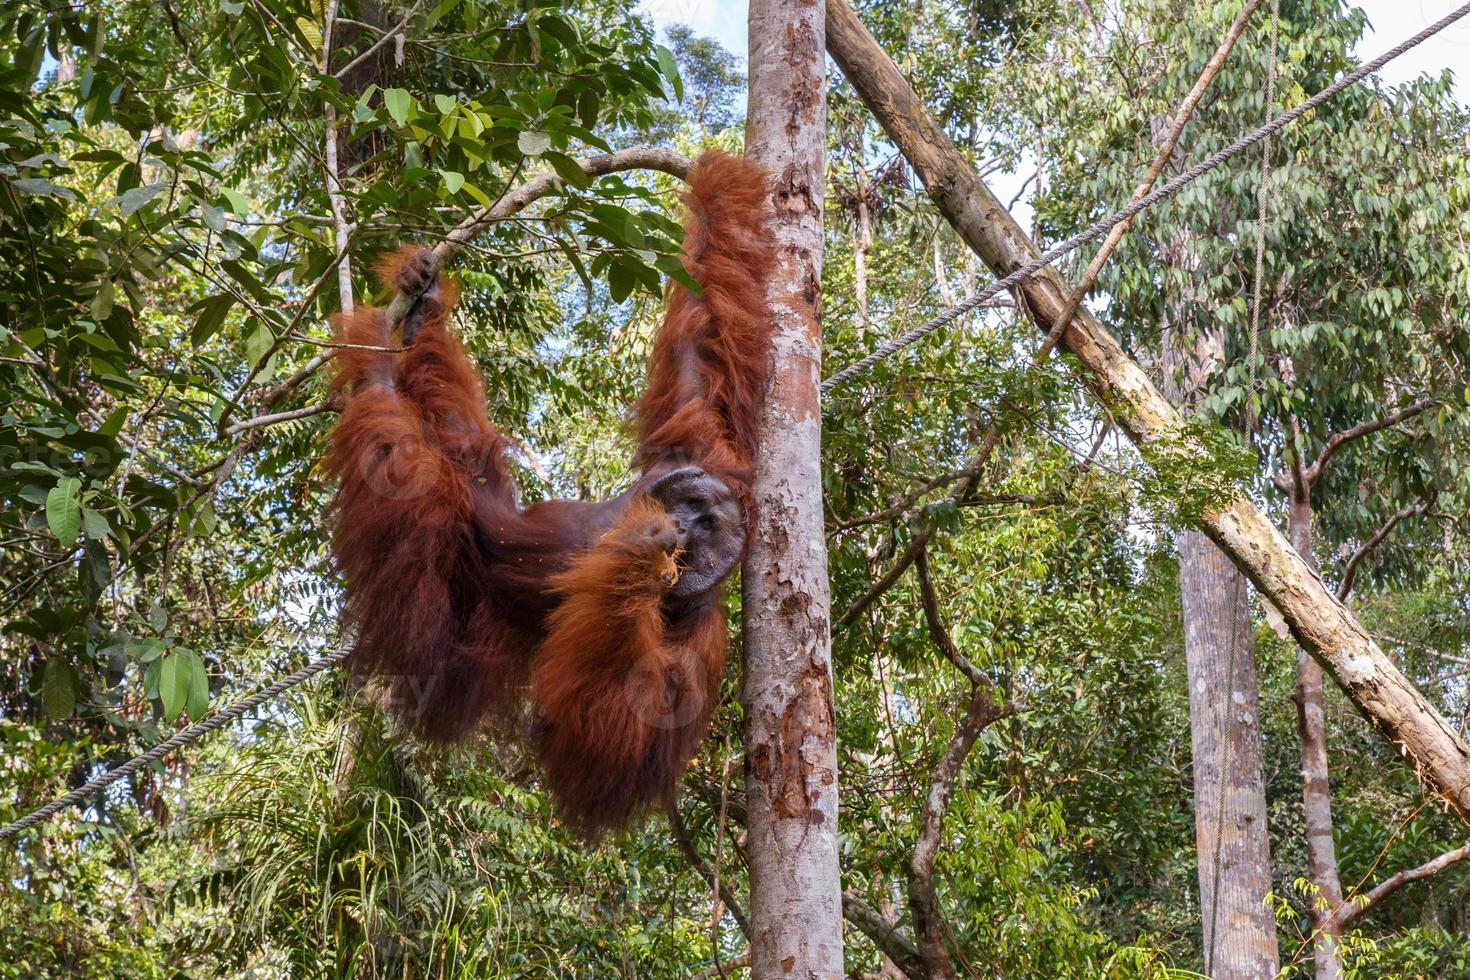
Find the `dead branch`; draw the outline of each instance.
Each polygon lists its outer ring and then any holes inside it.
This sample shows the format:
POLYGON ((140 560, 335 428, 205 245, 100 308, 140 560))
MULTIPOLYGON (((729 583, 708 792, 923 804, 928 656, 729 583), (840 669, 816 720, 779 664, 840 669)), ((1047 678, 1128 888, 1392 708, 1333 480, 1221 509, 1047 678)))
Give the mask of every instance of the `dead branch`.
POLYGON ((964 762, 978 738, 989 725, 1013 711, 1012 705, 998 705, 989 683, 975 686, 964 718, 955 729, 943 756, 933 773, 921 818, 920 831, 910 860, 909 901, 918 949, 932 977, 954 980, 957 976, 944 941, 946 931, 934 881, 934 864, 942 838, 944 817, 964 762))
MULTIPOLYGON (((1219 71, 1262 0, 1250 0, 1231 25, 1194 85, 1181 104, 1172 123, 1162 138, 1155 156, 1144 177, 1136 187, 1130 199, 1131 205, 1149 193, 1173 154, 1179 139, 1205 92, 1219 71)), ((1132 224, 1131 216, 1112 228, 1052 325, 1036 355, 1038 361, 1045 359, 1060 341, 1079 306, 1095 283, 1102 268, 1132 224)))

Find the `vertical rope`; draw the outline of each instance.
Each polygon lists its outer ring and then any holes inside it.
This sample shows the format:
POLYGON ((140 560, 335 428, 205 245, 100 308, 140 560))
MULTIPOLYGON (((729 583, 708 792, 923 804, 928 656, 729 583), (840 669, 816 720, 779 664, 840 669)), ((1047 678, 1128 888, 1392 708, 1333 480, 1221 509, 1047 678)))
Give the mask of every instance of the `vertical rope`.
MULTIPOLYGON (((1259 395, 1260 323, 1263 298, 1266 234, 1270 214, 1268 187, 1271 145, 1271 138, 1268 134, 1261 142, 1258 174, 1254 272, 1253 276, 1248 359, 1248 379, 1246 403, 1246 437, 1249 442, 1254 438, 1259 421, 1256 403, 1259 395)), ((1277 77, 1277 55, 1279 28, 1279 0, 1271 0, 1270 38, 1268 51, 1264 113, 1270 119, 1275 96, 1277 77)))

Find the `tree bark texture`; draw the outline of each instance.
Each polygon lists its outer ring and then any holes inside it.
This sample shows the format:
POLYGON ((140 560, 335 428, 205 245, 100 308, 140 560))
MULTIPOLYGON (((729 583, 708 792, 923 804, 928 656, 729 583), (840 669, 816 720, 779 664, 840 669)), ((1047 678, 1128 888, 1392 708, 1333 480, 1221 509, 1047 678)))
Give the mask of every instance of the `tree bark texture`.
POLYGON ((775 324, 771 380, 761 423, 754 489, 758 523, 743 574, 746 746, 752 976, 758 979, 836 980, 843 975, 842 906, 837 849, 837 769, 830 652, 830 613, 820 471, 820 331, 817 320, 823 239, 822 210, 825 189, 824 10, 819 0, 752 0, 749 13, 749 101, 746 153, 769 168, 779 262, 769 296, 775 324))
MULTIPOLYGON (((1204 511, 1199 528, 1215 542, 1281 612, 1298 642, 1320 660, 1387 739, 1399 746, 1425 780, 1470 824, 1470 749, 1462 737, 1408 681, 1347 608, 1327 588, 1269 520, 1243 494, 1204 511)), ((1040 252, 933 119, 891 59, 883 53, 844 0, 826 0, 828 47, 849 81, 915 170, 938 209, 998 277, 1036 260, 1040 252)), ((1167 445, 1189 453, 1178 413, 1143 370, 1085 308, 1080 308, 1063 335, 1065 350, 1075 357, 1081 377, 1131 440, 1147 453, 1154 446, 1167 445)), ((1016 289, 1017 297, 1043 330, 1049 330, 1065 307, 1071 288, 1048 266, 1016 289)))
MULTIPOLYGON (((1297 707, 1300 742, 1303 807, 1309 878, 1317 889, 1311 921, 1318 932, 1313 943, 1317 980, 1338 980, 1343 975, 1337 944, 1342 929, 1331 913, 1344 901, 1336 856, 1326 741, 1324 675, 1321 667, 1305 650, 1298 648, 1298 681, 1294 697, 1297 707)), ((1313 546, 1310 484, 1293 488, 1289 501, 1289 533, 1294 548, 1313 569, 1317 568, 1313 546)))
MULTIPOLYGON (((1254 639, 1246 578, 1206 536, 1192 529, 1176 536, 1190 718, 1196 843, 1203 959, 1207 976, 1239 980, 1275 976, 1278 959, 1274 915, 1266 902, 1272 881, 1254 639)), ((1180 406, 1198 403, 1213 376, 1226 364, 1224 331, 1199 322, 1198 306, 1171 294, 1166 298, 1162 358, 1167 395, 1180 406)), ((1161 246, 1161 261, 1188 281, 1197 271, 1195 236, 1182 234, 1161 246)))
POLYGON ((1198 869, 1205 973, 1217 980, 1259 980, 1276 975, 1278 954, 1273 912, 1266 899, 1271 887, 1270 846, 1267 828, 1263 757, 1248 584, 1226 556, 1199 531, 1187 531, 1178 536, 1181 593, 1192 742, 1198 869))

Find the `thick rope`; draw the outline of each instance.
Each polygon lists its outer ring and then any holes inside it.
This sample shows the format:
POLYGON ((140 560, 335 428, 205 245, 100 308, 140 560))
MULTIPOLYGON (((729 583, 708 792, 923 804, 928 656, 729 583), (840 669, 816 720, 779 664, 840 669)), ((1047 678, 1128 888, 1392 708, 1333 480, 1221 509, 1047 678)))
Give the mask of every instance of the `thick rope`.
MULTIPOLYGON (((1257 192, 1257 218, 1255 232, 1255 260, 1253 277, 1249 342, 1248 381, 1246 400, 1246 441, 1251 441, 1254 437, 1258 421, 1256 402, 1258 391, 1260 321, 1262 308, 1267 226, 1269 221, 1269 203, 1268 190, 1271 144, 1269 138, 1261 142, 1257 192)), ((1269 54, 1267 68, 1265 106, 1269 114, 1275 97, 1278 67, 1277 58, 1279 26, 1279 0, 1272 0, 1271 9, 1269 54)))
POLYGON ((322 657, 254 694, 239 701, 208 718, 178 732, 152 749, 92 779, 79 788, 9 824, 0 828, 0 840, 10 837, 74 804, 84 801, 104 788, 177 749, 239 718, 251 710, 339 662, 347 655, 347 651, 341 650, 322 657))
MULTIPOLYGON (((1072 251, 1172 194, 1250 147, 1258 143, 1470 13, 1469 2, 1387 52, 1366 63, 1292 109, 1225 148, 1115 214, 1102 219, 972 297, 948 309, 920 327, 885 342, 871 354, 826 379, 820 387, 823 394, 932 333, 1072 251)), ((140 768, 230 722, 342 660, 348 651, 339 651, 323 657, 216 714, 181 731, 149 751, 87 782, 81 787, 1 828, 0 840, 6 839, 70 806, 84 800, 140 768)))
POLYGON ((827 378, 821 385, 821 392, 825 394, 986 302, 1002 291, 1016 285, 1050 264, 1167 197, 1171 196, 1190 183, 1270 136, 1470 13, 1469 2, 1385 53, 1364 64, 1300 104, 1185 171, 1175 178, 1121 210, 1096 222, 1083 231, 1065 240, 1025 265, 922 325, 882 343, 870 354, 827 378))

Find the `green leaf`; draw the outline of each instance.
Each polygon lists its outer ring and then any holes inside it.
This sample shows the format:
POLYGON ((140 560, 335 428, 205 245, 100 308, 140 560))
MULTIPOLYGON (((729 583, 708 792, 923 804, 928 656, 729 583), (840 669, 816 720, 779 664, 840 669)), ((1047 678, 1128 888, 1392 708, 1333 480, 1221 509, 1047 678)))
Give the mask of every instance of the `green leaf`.
POLYGON ((439 171, 446 188, 450 194, 457 193, 465 182, 465 178, 463 174, 455 171, 439 171))
POLYGON ((161 640, 155 637, 148 637, 133 644, 132 654, 137 661, 147 665, 157 659, 165 651, 165 646, 161 640))
POLYGON ((62 659, 53 657, 46 662, 42 679, 42 702, 46 715, 53 720, 61 720, 71 716, 75 708, 80 689, 80 678, 74 666, 62 659))
POLYGON ((159 683, 159 695, 163 705, 165 720, 171 722, 177 718, 183 709, 188 698, 191 675, 190 663, 182 652, 176 651, 167 655, 162 662, 159 683))
POLYGON ((323 47, 323 40, 321 26, 306 18, 297 16, 295 23, 298 29, 307 42, 315 57, 314 60, 318 60, 323 47))
POLYGON ((112 531, 109 523, 104 515, 87 507, 81 507, 82 525, 88 538, 96 540, 100 540, 111 535, 112 531))
POLYGON ((615 261, 608 269, 608 283, 610 295, 614 302, 621 302, 629 296, 636 283, 635 275, 623 264, 615 261))
POLYGON ((228 294, 219 294, 196 303, 193 308, 200 311, 190 337, 192 345, 200 346, 218 331, 234 302, 234 297, 228 294))
POLYGON ((90 305, 90 310, 94 318, 99 321, 106 320, 111 313, 114 305, 115 295, 115 290, 111 280, 102 280, 90 305))
POLYGON ((529 130, 519 133, 517 140, 517 145, 520 152, 525 155, 533 157, 539 156, 551 147, 550 137, 545 132, 529 130))
POLYGON ((384 104, 395 123, 400 126, 405 125, 412 102, 412 98, 406 90, 397 88, 383 90, 384 104))
POLYGON ((435 94, 434 101, 436 107, 441 114, 446 115, 450 114, 454 109, 456 105, 456 100, 452 97, 445 94, 435 94))
POLYGON ((201 720, 208 712, 210 698, 208 677, 202 658, 192 650, 187 650, 182 653, 187 659, 189 668, 188 695, 186 701, 186 709, 191 720, 196 722, 201 720))
POLYGON ((660 70, 673 86, 676 100, 683 100, 682 81, 673 52, 660 44, 656 49, 660 70))
POLYGON ((257 323, 246 339, 246 352, 249 363, 253 367, 257 367, 270 351, 275 339, 269 328, 264 323, 257 323))
POLYGON ((249 202, 245 196, 232 188, 222 187, 219 192, 228 201, 232 211, 239 217, 245 217, 249 212, 249 202))
POLYGON ((97 432, 110 437, 116 437, 120 432, 130 413, 129 407, 124 404, 113 409, 97 432))
POLYGON ((563 180, 577 188, 585 188, 591 185, 592 179, 573 159, 563 154, 553 151, 547 151, 543 156, 563 180))
POLYGON ((219 0, 219 7, 226 15, 235 16, 241 14, 243 10, 244 4, 243 0, 219 0))
POLYGON ((46 516, 48 527, 65 548, 69 548, 74 545, 79 535, 81 524, 81 513, 80 498, 81 480, 71 477, 63 477, 58 482, 57 486, 50 490, 46 499, 46 516))
POLYGON ((130 216, 145 206, 166 189, 166 185, 160 182, 132 188, 126 191, 118 197, 117 201, 121 215, 125 218, 130 216))
POLYGON ((424 30, 432 29, 435 24, 461 2, 461 0, 444 0, 429 13, 425 19, 424 30))

